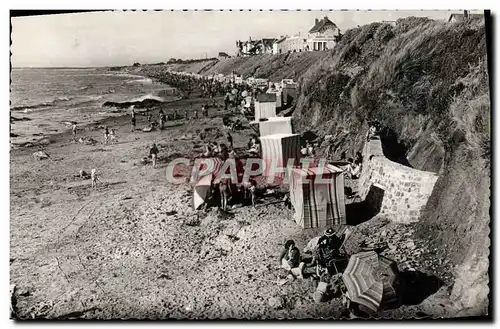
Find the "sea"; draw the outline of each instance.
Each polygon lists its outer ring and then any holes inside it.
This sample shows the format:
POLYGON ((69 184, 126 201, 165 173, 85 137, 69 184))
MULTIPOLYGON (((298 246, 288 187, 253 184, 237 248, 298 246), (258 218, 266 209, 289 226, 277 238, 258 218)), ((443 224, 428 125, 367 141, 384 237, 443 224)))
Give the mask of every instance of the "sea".
POLYGON ((11 71, 10 104, 11 117, 22 120, 11 121, 11 142, 15 144, 39 139, 43 136, 71 130, 71 122, 77 122, 78 126, 82 126, 110 116, 120 116, 127 111, 101 106, 106 101, 120 102, 131 101, 138 101, 150 98, 162 101, 169 101, 174 99, 166 99, 170 93, 166 91, 173 88, 132 72, 111 71, 103 68, 63 68, 59 69, 53 68, 48 69, 30 68, 15 68, 11 71))

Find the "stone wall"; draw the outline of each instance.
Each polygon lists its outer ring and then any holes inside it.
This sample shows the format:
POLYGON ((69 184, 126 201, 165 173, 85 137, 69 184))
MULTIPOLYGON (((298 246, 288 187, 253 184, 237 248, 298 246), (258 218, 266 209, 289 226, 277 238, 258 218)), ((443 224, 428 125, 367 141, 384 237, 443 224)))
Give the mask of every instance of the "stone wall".
POLYGON ((417 221, 431 194, 435 183, 438 177, 435 173, 417 170, 389 160, 384 156, 380 139, 376 138, 366 142, 363 151, 363 163, 361 176, 359 180, 359 196, 374 207, 380 209, 380 213, 386 214, 393 222, 408 223, 417 221))

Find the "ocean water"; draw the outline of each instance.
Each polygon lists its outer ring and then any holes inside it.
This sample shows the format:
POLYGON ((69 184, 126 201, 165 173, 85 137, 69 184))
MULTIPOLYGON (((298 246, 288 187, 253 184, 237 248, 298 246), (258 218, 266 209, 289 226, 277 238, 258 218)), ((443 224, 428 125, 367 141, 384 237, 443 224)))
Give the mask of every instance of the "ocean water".
POLYGON ((127 101, 134 101, 149 98, 169 101, 160 95, 165 95, 165 90, 171 89, 170 87, 141 76, 128 73, 108 71, 104 69, 86 68, 84 69, 13 69, 11 73, 10 111, 12 117, 31 119, 26 121, 16 121, 11 123, 11 132, 19 137, 11 137, 11 142, 16 143, 38 139, 42 135, 63 132, 71 128, 69 122, 75 121, 81 126, 101 119, 106 117, 122 115, 123 111, 101 106, 106 101, 122 102, 127 101))

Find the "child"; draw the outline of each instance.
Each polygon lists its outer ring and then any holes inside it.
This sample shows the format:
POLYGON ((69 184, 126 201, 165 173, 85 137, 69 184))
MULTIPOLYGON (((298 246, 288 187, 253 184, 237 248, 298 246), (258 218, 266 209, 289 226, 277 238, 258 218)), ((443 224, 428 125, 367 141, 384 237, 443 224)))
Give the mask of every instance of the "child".
POLYGON ((280 259, 279 259, 281 267, 289 271, 293 276, 303 280, 303 268, 305 263, 301 261, 300 251, 296 246, 294 240, 287 240, 284 245, 284 249, 280 255, 280 259))
POLYGON ((74 123, 72 125, 72 133, 74 138, 76 138, 77 125, 78 124, 74 123))
POLYGON ((96 169, 92 169, 91 172, 91 179, 92 189, 98 188, 97 187, 97 174, 96 169))
POLYGON ((255 207, 256 203, 256 184, 255 180, 251 180, 249 189, 251 198, 252 205, 255 207))
POLYGON ((109 130, 108 126, 106 126, 104 132, 104 144, 107 145, 109 137, 109 130))
POLYGON ((112 128, 111 127, 110 134, 111 143, 114 144, 118 142, 117 137, 115 131, 115 130, 116 129, 112 128))
POLYGON ((150 154, 152 158, 153 169, 154 168, 156 167, 156 162, 158 153, 158 149, 155 143, 153 143, 152 148, 150 150, 150 154))

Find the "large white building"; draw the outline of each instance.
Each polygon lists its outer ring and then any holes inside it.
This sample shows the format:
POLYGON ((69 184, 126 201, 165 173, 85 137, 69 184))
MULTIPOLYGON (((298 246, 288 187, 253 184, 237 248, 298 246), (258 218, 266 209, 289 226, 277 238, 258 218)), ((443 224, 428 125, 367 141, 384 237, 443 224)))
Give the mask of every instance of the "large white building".
POLYGON ((331 49, 335 46, 337 42, 340 35, 340 29, 336 25, 336 24, 329 20, 327 16, 326 16, 321 19, 316 19, 315 24, 311 29, 308 34, 306 49, 312 51, 321 51, 331 49))
POLYGON ((336 24, 331 21, 326 16, 315 20, 315 25, 309 30, 307 38, 303 37, 300 33, 293 36, 283 36, 281 37, 273 43, 272 52, 274 54, 279 54, 291 52, 312 51, 322 51, 332 49, 338 41, 340 36, 340 31, 336 24))

